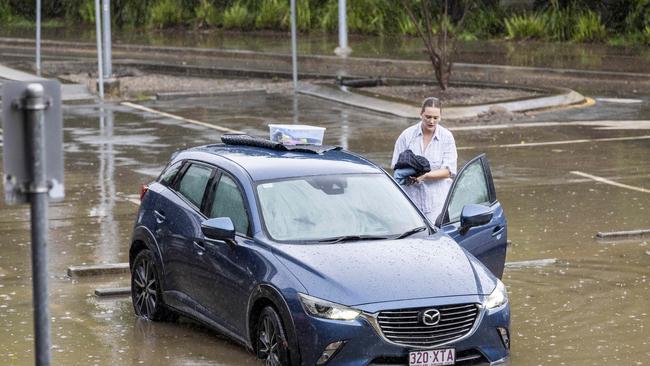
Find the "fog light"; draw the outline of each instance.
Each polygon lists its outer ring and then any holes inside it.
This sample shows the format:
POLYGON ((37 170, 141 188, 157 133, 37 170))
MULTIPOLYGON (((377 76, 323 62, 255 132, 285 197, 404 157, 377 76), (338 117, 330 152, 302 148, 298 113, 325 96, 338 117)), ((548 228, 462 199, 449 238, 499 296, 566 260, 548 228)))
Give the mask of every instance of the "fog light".
POLYGON ((325 348, 325 349, 321 356, 320 357, 317 362, 317 365, 323 365, 329 361, 340 348, 344 343, 343 341, 339 341, 331 343, 325 348))
POLYGON ((508 330, 506 328, 498 327, 497 328, 504 346, 506 349, 510 349, 510 343, 508 330))

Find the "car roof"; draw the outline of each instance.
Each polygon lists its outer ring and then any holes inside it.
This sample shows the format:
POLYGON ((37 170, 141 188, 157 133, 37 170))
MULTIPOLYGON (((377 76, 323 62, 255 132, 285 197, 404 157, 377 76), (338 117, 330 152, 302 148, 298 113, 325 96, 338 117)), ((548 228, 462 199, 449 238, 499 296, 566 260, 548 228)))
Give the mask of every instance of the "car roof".
POLYGON ((373 163, 353 153, 338 148, 326 150, 319 153, 304 151, 283 151, 262 147, 218 144, 195 147, 185 151, 191 155, 195 152, 206 153, 201 160, 211 163, 218 164, 218 159, 210 159, 210 155, 227 159, 238 165, 249 174, 254 181, 272 180, 305 176, 336 174, 357 174, 380 173, 381 169, 373 163))

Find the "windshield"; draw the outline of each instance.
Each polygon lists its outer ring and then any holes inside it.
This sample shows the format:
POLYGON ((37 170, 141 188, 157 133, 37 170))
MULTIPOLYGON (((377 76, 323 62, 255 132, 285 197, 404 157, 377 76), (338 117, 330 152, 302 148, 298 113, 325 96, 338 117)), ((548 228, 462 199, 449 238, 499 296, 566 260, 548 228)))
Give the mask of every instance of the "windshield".
POLYGON ((367 238, 373 237, 377 238, 398 236, 416 228, 424 229, 426 223, 416 209, 390 179, 383 174, 353 174, 349 175, 329 175, 305 177, 294 179, 261 183, 256 187, 263 217, 268 234, 276 241, 325 241, 348 236, 367 238))

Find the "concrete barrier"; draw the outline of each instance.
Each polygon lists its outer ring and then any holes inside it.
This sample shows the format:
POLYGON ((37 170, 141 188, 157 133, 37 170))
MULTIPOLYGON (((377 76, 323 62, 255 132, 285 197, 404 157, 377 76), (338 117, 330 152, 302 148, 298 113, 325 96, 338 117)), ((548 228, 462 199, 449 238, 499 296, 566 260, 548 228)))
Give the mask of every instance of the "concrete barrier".
POLYGON ((131 288, 129 287, 121 287, 117 288, 99 288, 95 290, 95 295, 98 297, 125 296, 130 296, 131 294, 131 288))
POLYGON ((76 277, 95 276, 100 275, 123 274, 129 274, 129 263, 115 263, 113 264, 100 264, 88 265, 72 266, 68 267, 67 273, 69 277, 76 277))

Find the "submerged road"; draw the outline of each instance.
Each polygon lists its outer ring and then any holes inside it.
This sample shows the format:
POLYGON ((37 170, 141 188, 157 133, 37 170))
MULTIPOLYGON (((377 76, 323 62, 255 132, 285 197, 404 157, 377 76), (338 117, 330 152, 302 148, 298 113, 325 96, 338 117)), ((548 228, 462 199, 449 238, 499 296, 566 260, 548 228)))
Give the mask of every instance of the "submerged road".
MULTIPOLYGON (((460 164, 485 151, 490 161, 498 195, 507 215, 511 244, 507 261, 542 265, 507 267, 503 280, 509 288, 512 311, 512 365, 581 364, 644 365, 650 357, 650 319, 648 315, 650 260, 648 243, 642 239, 601 242, 593 238, 597 232, 650 228, 650 139, 650 99, 645 97, 632 104, 615 99, 599 100, 595 107, 502 118, 485 126, 479 121, 472 125, 449 124, 457 141, 460 164)), ((141 104, 149 110, 127 105, 71 105, 64 108, 66 201, 50 206, 50 307, 52 318, 53 364, 96 365, 258 365, 252 355, 212 331, 184 319, 177 323, 152 323, 134 318, 129 297, 95 298, 94 288, 128 286, 128 275, 69 279, 65 270, 72 265, 125 262, 141 184, 153 180, 175 150, 219 141, 222 131, 235 130, 266 136, 268 123, 306 123, 326 127, 326 143, 340 145, 388 166, 397 134, 414 122, 307 97, 256 93, 213 98, 194 98, 141 104)), ((0 341, 0 364, 33 365, 29 216, 28 207, 0 204, 0 327, 6 335, 0 341)))

